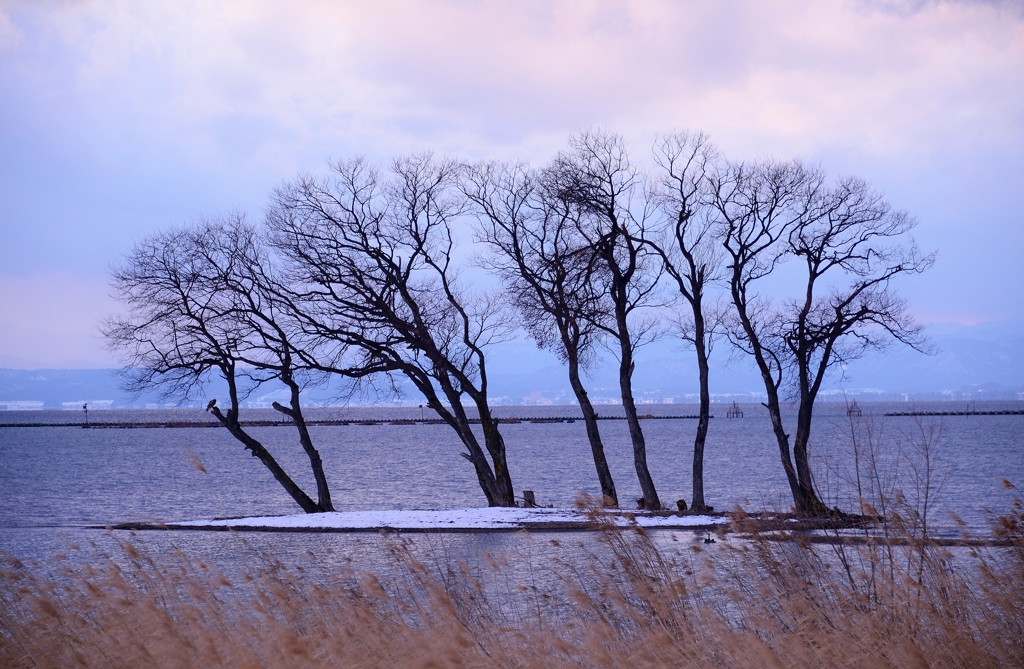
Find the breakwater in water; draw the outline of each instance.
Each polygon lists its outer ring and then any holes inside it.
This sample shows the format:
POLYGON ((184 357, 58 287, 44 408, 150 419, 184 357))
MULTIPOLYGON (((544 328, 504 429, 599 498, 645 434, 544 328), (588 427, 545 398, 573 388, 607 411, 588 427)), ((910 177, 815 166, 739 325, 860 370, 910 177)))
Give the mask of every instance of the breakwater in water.
MULTIPOLYGON (((76 427, 94 429, 174 428, 196 428, 221 427, 220 422, 208 421, 155 421, 145 422, 123 421, 93 421, 88 423, 82 422, 42 422, 0 423, 0 427, 76 427)), ((406 419, 365 419, 353 420, 335 419, 306 421, 307 426, 341 426, 358 425, 362 426, 381 425, 443 425, 445 421, 438 419, 406 419)), ((574 423, 582 418, 567 417, 504 417, 499 419, 499 424, 529 424, 574 423)), ((251 427, 265 427, 294 426, 293 422, 289 420, 274 421, 266 420, 241 421, 241 425, 251 427)), ((642 420, 681 420, 698 419, 699 415, 662 415, 658 416, 647 414, 637 417, 642 420)), ((598 416, 597 420, 610 420, 621 421, 626 420, 624 416, 598 416)), ((480 419, 469 419, 470 424, 480 424, 480 419)))
POLYGON ((919 411, 897 412, 888 412, 883 415, 889 417, 913 417, 917 416, 921 417, 930 416, 991 416, 1014 415, 1024 415, 1024 410, 979 411, 969 410, 965 411, 946 411, 942 412, 936 411, 919 411))

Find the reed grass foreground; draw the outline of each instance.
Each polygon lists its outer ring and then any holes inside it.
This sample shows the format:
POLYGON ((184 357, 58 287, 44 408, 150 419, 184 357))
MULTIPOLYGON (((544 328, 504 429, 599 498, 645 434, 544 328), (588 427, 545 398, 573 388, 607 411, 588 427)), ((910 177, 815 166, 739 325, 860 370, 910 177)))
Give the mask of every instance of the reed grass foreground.
POLYGON ((232 577, 183 552, 153 555, 136 539, 120 541, 120 554, 88 561, 58 555, 47 565, 26 565, 8 555, 0 570, 0 666, 7 667, 716 667, 1024 667, 1024 507, 1018 497, 1007 514, 992 517, 991 545, 944 548, 915 535, 827 545, 753 535, 743 540, 719 540, 712 551, 698 543, 669 548, 642 530, 606 527, 585 557, 551 557, 525 568, 497 555, 478 563, 424 555, 399 535, 386 542, 390 570, 380 573, 325 566, 314 559, 289 567, 265 552, 232 577))

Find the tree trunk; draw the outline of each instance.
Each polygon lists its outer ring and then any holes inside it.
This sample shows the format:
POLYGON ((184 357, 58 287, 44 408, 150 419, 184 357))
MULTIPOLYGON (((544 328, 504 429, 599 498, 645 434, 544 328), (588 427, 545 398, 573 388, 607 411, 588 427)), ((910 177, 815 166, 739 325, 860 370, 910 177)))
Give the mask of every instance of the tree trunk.
POLYGON ((478 404, 481 422, 484 434, 485 446, 491 455, 499 500, 497 506, 516 507, 514 492, 510 475, 507 464, 505 443, 498 429, 497 422, 492 416, 484 398, 478 404))
MULTIPOLYGON (((482 450, 476 444, 475 448, 470 449, 471 455, 467 457, 473 465, 478 479, 478 483, 486 498, 489 507, 509 506, 503 503, 504 497, 498 486, 490 466, 482 450)), ((467 441, 476 441, 463 439, 463 443, 468 446, 467 441)))
POLYGON ((746 302, 737 286, 738 280, 735 274, 732 283, 732 296, 745 334, 752 347, 752 353, 761 375, 767 394, 767 403, 762 404, 768 409, 773 429, 779 449, 781 461, 790 487, 795 509, 799 512, 806 511, 808 500, 799 483, 790 452, 789 437, 785 432, 782 422, 777 383, 773 376, 746 310, 746 302))
POLYGON ((619 378, 621 395, 634 453, 634 463, 643 496, 643 508, 650 510, 661 510, 661 504, 647 465, 645 439, 639 422, 632 391, 631 379, 634 365, 632 357, 632 350, 627 334, 626 338, 620 338, 621 359, 620 363, 619 378))
POLYGON ((268 468, 274 477, 306 513, 315 513, 323 511, 286 473, 261 443, 246 433, 241 427, 237 419, 237 411, 230 408, 226 417, 219 408, 213 407, 212 412, 218 419, 238 441, 242 442, 245 447, 268 468))
MULTIPOLYGON (((441 381, 442 388, 452 407, 452 412, 445 409, 428 380, 420 380, 413 374, 406 374, 428 400, 428 405, 447 423, 454 429, 469 452, 461 454, 473 464, 480 485, 489 507, 504 506, 514 506, 514 493, 507 493, 499 487, 498 481, 470 425, 459 397, 449 382, 441 381), (512 503, 507 503, 506 499, 512 494, 512 503)), ((506 487, 511 491, 511 482, 506 487)))
POLYGON ((597 423, 597 415, 580 379, 579 360, 577 355, 571 352, 568 356, 569 378, 571 386, 579 403, 583 416, 602 493, 604 507, 618 508, 619 504, 615 487, 606 458, 597 423))
POLYGON ((313 444, 301 410, 300 399, 300 388, 292 381, 286 381, 291 391, 290 410, 276 402, 272 403, 274 408, 290 417, 298 430, 301 444, 308 457, 317 486, 318 498, 318 506, 321 511, 334 511, 330 490, 325 476, 321 457, 313 444))
POLYGON ((512 504, 507 503, 508 494, 499 485, 498 480, 471 430, 469 424, 456 429, 463 443, 470 452, 469 460, 473 464, 478 478, 478 482, 485 495, 489 507, 514 506, 514 497, 512 504))
POLYGON ((779 447, 781 460, 794 501, 795 508, 800 512, 803 508, 804 495, 799 485, 790 453, 789 437, 786 433, 782 424, 780 405, 777 391, 770 379, 766 379, 766 389, 768 393, 768 402, 763 405, 768 409, 774 433, 779 447))
POLYGON ((699 386, 700 400, 698 425, 694 441, 693 456, 692 481, 693 496, 691 508, 696 511, 704 511, 706 507, 703 471, 705 442, 710 420, 709 366, 705 340, 705 329, 698 304, 694 309, 695 320, 694 341, 699 371, 699 386))
POLYGON ((798 484, 800 488, 803 504, 797 508, 803 512, 816 514, 827 513, 828 509, 819 499, 814 489, 812 475, 809 464, 808 448, 811 426, 813 399, 801 401, 798 413, 797 429, 795 438, 793 452, 798 484))

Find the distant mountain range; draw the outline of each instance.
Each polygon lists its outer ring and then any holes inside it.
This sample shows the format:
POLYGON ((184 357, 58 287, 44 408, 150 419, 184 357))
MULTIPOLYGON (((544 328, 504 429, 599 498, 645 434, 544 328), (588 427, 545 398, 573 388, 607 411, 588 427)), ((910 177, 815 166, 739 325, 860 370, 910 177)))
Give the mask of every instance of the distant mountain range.
MULTIPOLYGON (((1024 319, 971 326, 943 325, 930 328, 931 343, 939 350, 935 355, 925 355, 903 347, 872 354, 851 364, 843 376, 835 375, 827 381, 824 393, 879 400, 912 399, 919 400, 1024 399, 1024 319)), ((125 407, 163 408, 169 403, 155 394, 134 398, 120 390, 115 370, 92 369, 30 370, 0 369, 0 409, 80 409, 85 402, 93 409, 125 407)), ((496 404, 567 404, 575 402, 563 367, 550 352, 539 350, 530 341, 514 341, 495 346, 489 360, 492 401, 496 404)), ((691 354, 679 341, 666 338, 644 347, 638 354, 633 386, 638 402, 696 403, 697 373, 691 354)), ((758 374, 747 359, 730 359, 725 343, 712 353, 711 389, 716 401, 757 400, 764 394, 758 374)), ((618 403, 617 365, 609 353, 590 373, 587 387, 594 402, 618 403)), ((308 389, 306 399, 311 406, 345 403, 339 386, 308 389)), ((350 401, 357 404, 422 403, 422 399, 409 387, 404 397, 394 398, 366 393, 350 401)), ((267 407, 273 401, 287 401, 284 389, 262 387, 246 400, 251 407, 267 407)), ((206 396, 215 397, 225 394, 219 384, 212 382, 206 396)), ((205 397, 192 402, 193 406, 205 405, 205 397)))
MULTIPOLYGON (((838 369, 825 383, 823 393, 882 400, 1024 399, 1024 322, 1017 328, 1006 322, 999 327, 985 326, 936 328, 929 338, 937 353, 929 356, 905 347, 894 347, 884 352, 874 352, 852 363, 841 376, 838 369)), ((509 354, 496 358, 491 370, 495 396, 507 396, 516 404, 562 398, 565 402, 573 398, 564 371, 552 355, 538 350, 529 342, 515 342, 504 345, 509 354)), ((638 401, 696 402, 698 389, 697 370, 692 354, 679 340, 663 339, 639 351, 633 383, 638 401)), ((712 354, 711 391, 715 401, 760 399, 764 393, 759 374, 750 360, 730 355, 727 345, 721 342, 712 354)), ((594 400, 614 400, 618 394, 617 368, 610 357, 591 373, 588 389, 594 400)))

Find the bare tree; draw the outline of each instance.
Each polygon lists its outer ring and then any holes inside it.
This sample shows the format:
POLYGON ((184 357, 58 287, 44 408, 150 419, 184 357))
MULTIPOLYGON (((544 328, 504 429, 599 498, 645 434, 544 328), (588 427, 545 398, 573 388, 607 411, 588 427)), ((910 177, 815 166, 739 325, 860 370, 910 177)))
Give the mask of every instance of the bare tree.
POLYGON ((734 343, 754 358, 766 387, 768 409, 797 511, 812 513, 828 512, 815 490, 808 456, 814 403, 828 370, 895 341, 920 349, 925 347, 920 328, 908 314, 905 302, 895 295, 890 282, 900 275, 918 273, 932 266, 934 255, 922 256, 908 234, 917 222, 904 213, 895 211, 861 179, 842 179, 830 186, 823 172, 794 162, 727 165, 715 179, 713 200, 724 231, 724 247, 728 257, 730 290, 737 320, 731 336, 734 343), (799 296, 784 302, 772 301, 757 292, 758 284, 786 260, 800 261, 804 285, 799 296), (798 401, 797 429, 792 451, 781 420, 780 393, 787 389, 798 401))
POLYGON ((580 377, 594 358, 594 346, 604 333, 594 324, 606 318, 605 296, 596 292, 593 277, 592 249, 579 234, 581 211, 576 202, 544 189, 542 176, 522 165, 490 162, 467 167, 462 189, 477 210, 479 237, 492 251, 484 263, 499 276, 521 315, 521 324, 541 348, 552 351, 567 365, 570 384, 582 411, 604 504, 610 507, 618 507, 618 497, 605 454, 598 426, 597 414, 580 377))
MULTIPOLYGON (((515 500, 502 437, 489 406, 485 349, 491 343, 510 334, 513 327, 495 299, 463 289, 455 261, 454 224, 465 204, 455 188, 458 166, 453 162, 422 155, 394 160, 386 177, 360 159, 333 164, 333 179, 303 176, 277 190, 267 220, 275 245, 290 260, 290 276, 305 319, 304 327, 325 342, 336 340, 362 348, 371 365, 402 373, 426 398, 430 407, 455 430, 468 452, 461 454, 472 463, 489 506, 515 506, 515 500), (462 401, 467 397, 479 416, 484 442, 482 449, 462 401)), ((320 365, 325 371, 335 371, 330 365, 320 365)))
POLYGON ((631 165, 622 137, 594 130, 569 137, 569 151, 560 154, 545 172, 550 191, 579 206, 584 214, 577 229, 591 249, 595 270, 589 276, 600 283, 598 292, 608 296, 612 314, 593 321, 593 325, 609 335, 619 362, 620 393, 634 452, 634 464, 642 492, 641 507, 654 510, 662 507, 647 465, 646 443, 638 418, 632 386, 635 351, 653 331, 657 321, 645 314, 645 307, 651 306, 660 271, 660 263, 657 256, 643 240, 650 210, 644 195, 641 174, 631 165))
POLYGON ((126 356, 128 365, 123 377, 127 389, 136 393, 158 388, 164 396, 182 400, 199 395, 215 372, 227 383, 228 405, 223 411, 213 400, 208 408, 226 429, 269 469, 271 473, 306 513, 334 510, 320 455, 312 443, 301 409, 300 394, 310 372, 296 349, 286 303, 279 299, 272 268, 253 231, 240 216, 226 220, 198 224, 156 235, 137 245, 124 263, 113 271, 113 285, 117 297, 127 306, 130 316, 111 318, 103 329, 110 347, 126 356), (240 402, 255 389, 270 381, 283 382, 290 392, 290 407, 274 404, 275 408, 289 416, 298 430, 300 442, 308 458, 317 486, 317 501, 313 501, 287 473, 265 447, 245 430, 240 420, 240 402))
POLYGON ((710 420, 709 355, 713 346, 717 311, 708 298, 708 289, 721 275, 722 259, 713 210, 709 202, 710 174, 715 169, 719 156, 705 134, 679 133, 663 136, 656 144, 654 157, 658 168, 652 198, 656 201, 661 220, 650 232, 647 241, 661 257, 665 271, 688 311, 677 333, 694 348, 698 365, 699 383, 699 416, 693 449, 692 482, 693 491, 692 508, 697 511, 706 510, 703 470, 705 442, 710 420))

